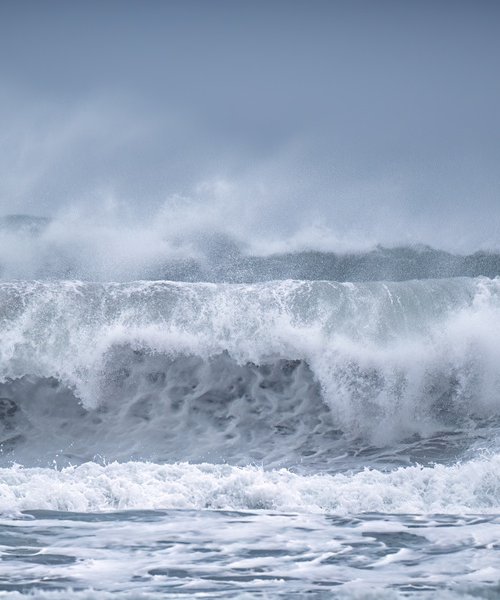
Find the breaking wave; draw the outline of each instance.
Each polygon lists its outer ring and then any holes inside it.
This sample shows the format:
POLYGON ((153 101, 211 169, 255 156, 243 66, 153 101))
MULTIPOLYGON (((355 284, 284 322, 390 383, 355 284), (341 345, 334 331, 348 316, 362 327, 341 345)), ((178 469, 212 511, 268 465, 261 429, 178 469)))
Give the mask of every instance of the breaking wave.
POLYGON ((500 377, 497 366, 500 355, 500 281, 482 278, 414 281, 399 283, 349 283, 286 281, 247 285, 156 282, 109 284, 75 282, 7 282, 0 284, 0 422, 3 460, 32 461, 60 456, 79 463, 100 456, 108 460, 203 461, 245 464, 249 461, 274 466, 316 464, 328 469, 345 451, 344 440, 350 440, 349 453, 419 440, 435 440, 443 458, 458 436, 482 434, 500 417, 500 377))

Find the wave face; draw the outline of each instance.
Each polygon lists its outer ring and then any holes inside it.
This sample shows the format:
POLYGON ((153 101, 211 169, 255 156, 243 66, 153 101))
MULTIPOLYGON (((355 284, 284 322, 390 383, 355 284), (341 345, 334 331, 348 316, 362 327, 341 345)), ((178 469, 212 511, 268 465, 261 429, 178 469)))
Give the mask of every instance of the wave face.
POLYGON ((312 465, 325 469, 352 468, 352 458, 366 452, 367 460, 383 460, 383 449, 390 445, 401 461, 424 454, 427 461, 442 460, 485 434, 500 416, 500 375, 497 368, 500 351, 500 281, 482 278, 414 281, 398 283, 349 283, 286 281, 246 285, 157 282, 113 283, 57 282, 7 282, 0 284, 0 399, 2 460, 36 464, 54 459, 82 462, 100 456, 110 460, 146 459, 160 461, 254 462, 271 466, 312 465))

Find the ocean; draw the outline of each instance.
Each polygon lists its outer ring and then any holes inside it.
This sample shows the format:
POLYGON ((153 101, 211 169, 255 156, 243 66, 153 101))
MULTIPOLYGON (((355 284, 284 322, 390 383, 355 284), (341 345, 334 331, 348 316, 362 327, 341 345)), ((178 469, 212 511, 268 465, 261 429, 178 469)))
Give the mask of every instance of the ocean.
POLYGON ((455 257, 423 248, 383 250, 341 258, 319 253, 263 258, 211 257, 220 270, 183 261, 160 267, 147 279, 106 280, 48 260, 31 278, 3 269, 0 287, 0 598, 95 599, 220 598, 463 599, 500 597, 500 280, 494 278, 495 256, 455 257))

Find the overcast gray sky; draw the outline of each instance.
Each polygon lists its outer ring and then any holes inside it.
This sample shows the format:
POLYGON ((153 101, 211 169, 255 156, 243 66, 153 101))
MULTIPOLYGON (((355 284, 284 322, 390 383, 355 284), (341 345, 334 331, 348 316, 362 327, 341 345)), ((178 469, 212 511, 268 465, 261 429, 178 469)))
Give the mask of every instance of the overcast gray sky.
POLYGON ((241 236, 262 235, 271 241, 293 238, 314 245, 321 235, 345 242, 422 242, 466 251, 481 247, 500 247, 500 3, 495 1, 278 0, 52 1, 0 0, 0 212, 52 215, 69 206, 126 205, 135 218, 187 201, 195 203, 197 214, 207 212, 211 226, 230 231, 231 220, 241 236))

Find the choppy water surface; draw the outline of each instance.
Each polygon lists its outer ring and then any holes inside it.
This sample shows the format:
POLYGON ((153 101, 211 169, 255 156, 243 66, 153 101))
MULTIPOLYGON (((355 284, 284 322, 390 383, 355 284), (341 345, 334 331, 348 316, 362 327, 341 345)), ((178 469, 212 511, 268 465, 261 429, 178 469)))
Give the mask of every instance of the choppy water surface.
POLYGON ((452 587, 458 597, 493 597, 482 593, 478 583, 489 583, 493 593, 500 573, 500 517, 489 516, 413 515, 391 515, 376 513, 344 517, 330 515, 285 513, 274 511, 215 511, 172 510, 115 512, 107 514, 37 511, 25 513, 22 519, 0 521, 2 560, 0 567, 0 580, 7 597, 20 597, 32 591, 41 597, 63 597, 56 592, 72 587, 71 598, 99 598, 119 594, 125 597, 234 597, 240 595, 259 597, 288 597, 294 594, 315 598, 338 597, 344 598, 409 596, 414 597, 448 597, 439 590, 452 587))
POLYGON ((127 283, 92 283, 80 281, 3 281, 0 287, 0 597, 15 598, 305 597, 316 598, 494 598, 500 596, 500 282, 492 278, 454 278, 397 282, 275 281, 249 284, 146 281, 127 283))

